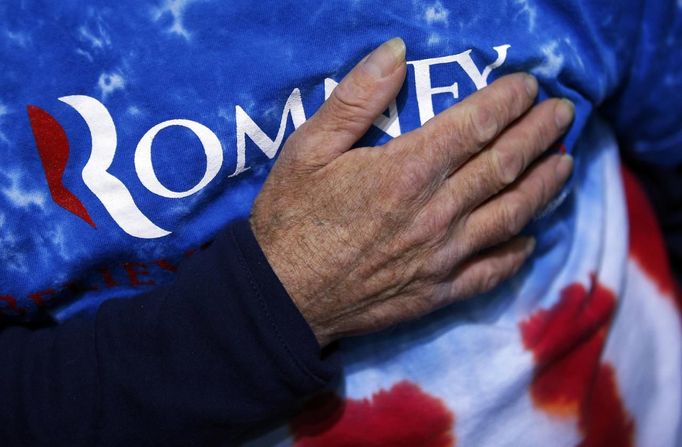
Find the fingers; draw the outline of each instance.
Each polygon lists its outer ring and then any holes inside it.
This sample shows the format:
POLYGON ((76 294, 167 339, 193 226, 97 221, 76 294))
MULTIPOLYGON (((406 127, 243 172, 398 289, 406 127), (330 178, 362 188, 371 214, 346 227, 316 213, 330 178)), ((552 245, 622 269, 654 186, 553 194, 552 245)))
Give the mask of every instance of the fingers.
POLYGON ((389 144, 400 151, 417 152, 421 159, 428 160, 435 172, 439 172, 443 179, 447 177, 466 161, 489 143, 501 132, 530 108, 537 94, 538 88, 537 81, 531 76, 521 72, 503 77, 428 121, 423 127, 392 140, 389 144))
POLYGON ((556 154, 539 161, 515 184, 474 211, 464 221, 460 231, 456 231, 458 240, 452 244, 464 244, 465 253, 474 253, 505 241, 518 234, 523 228, 559 191, 569 177, 572 170, 572 158, 568 155, 560 155, 556 154))
POLYGON ((552 99, 544 102, 534 108, 520 120, 507 130, 486 149, 475 156, 448 179, 433 199, 434 206, 452 210, 452 213, 467 213, 518 179, 533 162, 562 135, 573 120, 574 112, 574 105, 567 100, 552 99))
POLYGON ((405 55, 405 45, 401 38, 394 38, 381 45, 360 62, 342 81, 333 91, 331 95, 316 114, 309 119, 297 132, 295 150, 301 153, 299 159, 306 159, 319 166, 324 166, 347 150, 365 134, 379 114, 385 111, 391 101, 395 99, 404 81, 406 72, 405 55))
POLYGON ((535 248, 535 239, 526 237, 517 237, 493 249, 480 254, 461 265, 457 270, 452 281, 445 283, 447 300, 451 301, 469 297, 489 291, 518 272, 535 248))
MULTIPOLYGON (((363 312, 362 315, 370 321, 382 321, 384 318, 376 318, 377 315, 391 315, 390 319, 391 323, 406 321, 426 315, 457 300, 471 297, 475 295, 489 291, 516 273, 531 254, 535 247, 535 238, 519 236, 492 249, 478 255, 458 265, 455 270, 446 275, 444 280, 431 289, 427 296, 416 296, 408 294, 397 299, 384 301, 363 312)), ((381 329, 387 325, 378 325, 373 327, 372 331, 381 329)))

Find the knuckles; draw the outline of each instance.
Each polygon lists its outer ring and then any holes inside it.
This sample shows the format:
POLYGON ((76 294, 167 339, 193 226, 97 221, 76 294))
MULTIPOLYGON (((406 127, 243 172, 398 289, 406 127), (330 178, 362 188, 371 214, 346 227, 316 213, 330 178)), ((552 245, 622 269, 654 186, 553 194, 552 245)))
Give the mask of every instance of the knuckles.
POLYGON ((343 129, 354 129, 366 121, 370 117, 371 103, 370 105, 371 98, 368 93, 372 91, 371 86, 360 86, 356 80, 355 82, 343 82, 335 88, 325 106, 332 119, 333 125, 343 129))
POLYGON ((421 244, 427 247, 440 247, 446 245, 449 238, 451 218, 450 213, 445 210, 442 207, 430 206, 423 208, 415 220, 414 227, 416 231, 417 239, 416 243, 421 244))
POLYGON ((532 215, 532 211, 529 201, 524 198, 517 195, 512 195, 500 208, 500 214, 499 219, 501 232, 501 236, 505 239, 508 239, 516 235, 521 231, 532 215))
POLYGON ((528 93, 525 83, 525 76, 514 76, 507 77, 502 83, 495 83, 491 86, 495 87, 493 98, 495 104, 498 109, 499 116, 504 116, 506 120, 511 120, 523 114, 532 104, 532 100, 528 93))
POLYGON ((492 107, 482 103, 479 107, 471 108, 467 108, 466 118, 463 122, 464 126, 463 130, 472 136, 475 146, 483 146, 495 137, 498 133, 500 124, 498 120, 499 113, 492 107))
POLYGON ((534 153, 538 153, 545 149, 554 141, 559 137, 559 133, 553 123, 553 116, 551 107, 547 107, 547 104, 543 104, 535 110, 538 113, 533 121, 525 121, 519 126, 520 139, 526 143, 525 147, 528 152, 534 153))
MULTIPOLYGON (((535 191, 536 197, 533 201, 536 209, 543 206, 550 200, 553 194, 553 189, 548 184, 548 180, 543 177, 540 177, 537 182, 535 191)), ((534 210, 535 213, 538 210, 534 210)))
POLYGON ((431 196, 435 189, 437 181, 437 175, 433 167, 433 160, 428 159, 422 148, 416 147, 410 147, 401 146, 397 151, 393 151, 388 162, 390 166, 387 175, 392 178, 388 186, 392 191, 389 195, 393 196, 399 203, 395 204, 402 207, 411 205, 406 200, 412 200, 416 198, 426 198, 431 196))
MULTIPOLYGON (((270 216, 287 223, 289 229, 298 227, 296 245, 302 245, 301 258, 309 256, 318 264, 311 276, 315 291, 329 290, 319 272, 329 268, 354 275, 349 285, 360 283, 391 299, 397 296, 396 307, 390 309, 403 320, 434 309, 436 301, 424 292, 451 275, 455 267, 475 251, 477 242, 458 237, 467 218, 454 216, 451 208, 431 200, 458 160, 474 155, 496 135, 504 124, 528 99, 522 100, 517 85, 516 92, 480 96, 478 100, 460 106, 460 111, 436 118, 406 139, 396 139, 371 156, 359 150, 344 154, 326 169, 310 174, 303 161, 286 147, 306 144, 306 130, 315 121, 309 121, 289 138, 283 153, 292 152, 273 174, 281 176, 281 182, 270 178, 253 206, 252 225, 263 241, 274 236, 266 234, 277 226, 270 216), (329 235, 330 246, 321 251, 323 237, 329 235), (364 257, 363 268, 352 267, 360 256, 364 257), (292 203, 307 203, 294 213, 292 203), (288 182, 290 172, 295 174, 295 182, 288 182), (366 169, 359 175, 357 167, 364 165, 366 169), (378 154, 382 156, 381 162, 371 158, 378 154)), ((375 86, 360 75, 338 85, 325 107, 326 120, 320 120, 323 126, 334 126, 336 130, 357 130, 372 114, 371 93, 375 86)), ((499 206, 495 220, 487 222, 471 232, 488 238, 494 235, 499 241, 516 235, 531 216, 535 205, 533 196, 518 190, 499 206)), ((523 156, 512 151, 493 151, 489 158, 490 165, 480 165, 479 171, 491 174, 467 179, 467 187, 479 188, 496 179, 504 186, 513 183, 526 166, 523 156)), ((505 278, 509 268, 501 262, 482 274, 480 283, 468 286, 490 291, 505 278)), ((373 318, 364 322, 368 330, 394 321, 392 315, 384 315, 381 307, 374 310, 373 318)), ((541 181, 543 197, 548 188, 541 181)), ((302 270, 310 261, 300 262, 302 270)))
POLYGON ((454 106, 451 111, 443 112, 425 124, 424 129, 428 131, 429 139, 438 142, 436 148, 442 151, 455 151, 469 157, 476 153, 495 136, 498 130, 498 124, 495 116, 485 104, 477 104, 469 101, 469 97, 467 100, 454 106))
POLYGON ((519 151, 514 151, 504 148, 491 148, 489 158, 491 176, 497 180, 498 184, 497 190, 512 184, 521 174, 525 167, 525 163, 523 155, 523 150, 519 151))
POLYGON ((554 119, 552 113, 544 113, 540 117, 535 126, 531 127, 532 131, 528 132, 529 134, 526 140, 533 143, 537 147, 544 149, 559 137, 559 133, 553 121, 554 119))
POLYGON ((516 79, 515 78, 513 87, 510 92, 511 97, 507 103, 511 110, 509 115, 515 116, 519 116, 531 106, 533 101, 529 95, 526 87, 525 80, 520 77, 516 79))
POLYGON ((487 268, 485 273, 483 275, 483 279, 481 282, 481 286, 480 293, 484 293, 494 289, 497 285, 501 283, 504 278, 502 271, 494 265, 487 268))

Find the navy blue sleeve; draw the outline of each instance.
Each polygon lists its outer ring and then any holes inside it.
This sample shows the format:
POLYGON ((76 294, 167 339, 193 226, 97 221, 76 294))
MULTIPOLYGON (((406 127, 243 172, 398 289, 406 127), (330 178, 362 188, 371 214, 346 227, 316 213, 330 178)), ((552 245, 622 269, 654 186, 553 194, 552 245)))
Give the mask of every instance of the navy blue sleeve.
POLYGON ((316 339, 267 262, 246 221, 239 221, 223 231, 207 249, 189 259, 182 265, 174 282, 138 299, 112 300, 101 306, 95 319, 71 321, 62 326, 38 330, 10 326, 0 333, 0 437, 3 445, 213 445, 235 439, 254 424, 282 413, 304 397, 326 385, 338 371, 334 358, 322 359, 316 339))

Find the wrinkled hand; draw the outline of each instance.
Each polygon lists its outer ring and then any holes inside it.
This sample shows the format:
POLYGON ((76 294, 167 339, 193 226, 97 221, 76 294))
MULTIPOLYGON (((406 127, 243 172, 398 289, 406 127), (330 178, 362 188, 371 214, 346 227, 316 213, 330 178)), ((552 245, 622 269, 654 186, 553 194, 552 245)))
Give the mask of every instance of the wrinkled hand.
POLYGON ((530 219, 559 191, 573 169, 570 157, 558 155, 539 157, 568 128, 574 113, 570 101, 551 99, 531 108, 539 87, 533 77, 523 74, 507 75, 430 120, 422 127, 379 146, 350 149, 396 96, 406 75, 404 42, 395 38, 379 47, 352 70, 315 115, 290 136, 254 205, 251 220, 253 231, 272 267, 315 334, 321 346, 341 337, 370 332, 429 313, 454 301, 485 292, 516 272, 533 250, 534 240, 517 236, 530 219))

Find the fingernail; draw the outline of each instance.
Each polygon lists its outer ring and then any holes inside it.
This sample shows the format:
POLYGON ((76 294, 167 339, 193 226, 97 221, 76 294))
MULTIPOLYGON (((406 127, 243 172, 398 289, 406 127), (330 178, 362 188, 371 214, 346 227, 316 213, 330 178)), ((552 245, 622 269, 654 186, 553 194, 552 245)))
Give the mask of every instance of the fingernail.
POLYGON ((363 65, 364 69, 376 78, 382 78, 392 73, 405 60, 406 48, 404 41, 400 38, 396 37, 382 44, 371 53, 365 61, 363 65))
POLYGON ((560 100, 557 104, 555 108, 555 119, 557 127, 562 131, 566 129, 574 119, 575 111, 575 107, 573 103, 566 98, 560 100))
POLYGON ((538 83, 535 77, 529 74, 526 74, 524 80, 526 88, 528 95, 532 100, 536 97, 538 88, 538 83))
POLYGON ((573 168, 573 157, 568 154, 564 154, 560 156, 560 159, 556 167, 556 173, 558 178, 563 179, 567 179, 571 173, 573 168))

